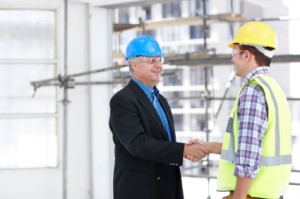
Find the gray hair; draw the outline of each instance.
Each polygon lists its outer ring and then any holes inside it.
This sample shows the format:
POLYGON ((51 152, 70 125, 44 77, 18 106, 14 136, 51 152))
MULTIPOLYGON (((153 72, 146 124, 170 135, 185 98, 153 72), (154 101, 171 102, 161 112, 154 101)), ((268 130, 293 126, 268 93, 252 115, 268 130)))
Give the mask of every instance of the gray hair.
POLYGON ((133 69, 130 63, 131 63, 131 61, 137 62, 136 61, 136 59, 134 58, 129 58, 128 61, 129 70, 132 74, 133 70, 133 69))

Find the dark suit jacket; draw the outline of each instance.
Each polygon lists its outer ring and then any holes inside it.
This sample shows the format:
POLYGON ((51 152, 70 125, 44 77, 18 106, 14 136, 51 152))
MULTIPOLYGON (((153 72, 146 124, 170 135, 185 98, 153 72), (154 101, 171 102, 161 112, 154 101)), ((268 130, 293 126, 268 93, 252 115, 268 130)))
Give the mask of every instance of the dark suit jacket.
POLYGON ((154 107, 142 89, 131 79, 128 85, 113 96, 110 102, 110 118, 109 123, 113 136, 113 140, 115 144, 115 162, 113 188, 114 190, 114 199, 183 199, 183 194, 180 170, 179 166, 181 166, 183 161, 183 155, 184 143, 175 143, 176 139, 173 120, 170 108, 165 98, 161 94, 159 97, 160 102, 168 120, 172 134, 173 142, 169 142, 165 129, 154 107))

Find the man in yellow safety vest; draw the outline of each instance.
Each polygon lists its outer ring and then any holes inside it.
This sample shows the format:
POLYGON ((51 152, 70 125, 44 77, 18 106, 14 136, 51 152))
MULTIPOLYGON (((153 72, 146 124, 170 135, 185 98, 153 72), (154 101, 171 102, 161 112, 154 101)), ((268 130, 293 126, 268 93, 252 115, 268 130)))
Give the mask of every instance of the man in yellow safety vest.
POLYGON ((233 49, 232 58, 236 75, 243 78, 243 84, 237 97, 231 112, 225 134, 223 143, 209 142, 198 140, 191 141, 201 143, 203 148, 210 153, 221 154, 217 182, 217 189, 220 191, 230 191, 230 195, 223 198, 234 199, 256 198, 275 199, 282 198, 288 186, 291 169, 291 122, 288 104, 285 95, 279 85, 270 75, 269 69, 274 50, 277 46, 277 40, 275 31, 267 24, 262 22, 252 21, 241 26, 232 42, 228 46, 233 49))

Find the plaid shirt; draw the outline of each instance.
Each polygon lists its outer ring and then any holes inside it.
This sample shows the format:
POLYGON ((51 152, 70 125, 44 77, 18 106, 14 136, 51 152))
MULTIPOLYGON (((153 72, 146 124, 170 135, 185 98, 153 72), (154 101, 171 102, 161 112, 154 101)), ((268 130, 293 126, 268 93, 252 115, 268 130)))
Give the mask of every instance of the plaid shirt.
MULTIPOLYGON (((262 148, 262 140, 265 132, 268 125, 267 111, 267 106, 265 97, 261 87, 257 83, 252 84, 253 83, 244 87, 239 96, 238 109, 239 133, 238 142, 239 142, 237 154, 235 161, 235 168, 234 175, 238 177, 255 178, 258 172, 259 168, 259 163, 261 158, 262 148)), ((255 75, 259 74, 263 74, 270 75, 269 71, 269 67, 258 67, 246 76, 243 82, 243 85, 250 81, 255 75)))

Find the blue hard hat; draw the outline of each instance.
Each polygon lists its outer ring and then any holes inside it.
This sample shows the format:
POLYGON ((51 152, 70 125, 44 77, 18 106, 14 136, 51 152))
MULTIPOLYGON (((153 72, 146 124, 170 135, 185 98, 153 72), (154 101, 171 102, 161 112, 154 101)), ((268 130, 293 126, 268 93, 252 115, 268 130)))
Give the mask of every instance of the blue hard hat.
POLYGON ((141 35, 143 36, 139 36, 130 41, 126 49, 125 60, 129 60, 127 59, 132 58, 139 56, 146 56, 150 57, 155 56, 164 56, 164 55, 158 43, 154 38, 149 35, 141 35))

